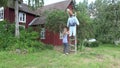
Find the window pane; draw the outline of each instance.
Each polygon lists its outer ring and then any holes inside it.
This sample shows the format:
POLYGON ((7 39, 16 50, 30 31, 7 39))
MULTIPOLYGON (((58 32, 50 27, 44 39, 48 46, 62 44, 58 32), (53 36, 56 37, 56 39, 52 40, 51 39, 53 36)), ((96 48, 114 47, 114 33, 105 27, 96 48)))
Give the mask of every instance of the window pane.
POLYGON ((63 39, 63 35, 61 31, 59 35, 60 39, 63 39))
POLYGON ((20 21, 22 21, 22 17, 20 17, 20 21))
POLYGON ((2 7, 0 10, 0 19, 3 19, 4 17, 4 9, 2 7))
POLYGON ((40 37, 41 35, 41 39, 45 39, 45 28, 42 28, 41 33, 40 37))
POLYGON ((23 21, 25 21, 25 14, 23 14, 23 21))

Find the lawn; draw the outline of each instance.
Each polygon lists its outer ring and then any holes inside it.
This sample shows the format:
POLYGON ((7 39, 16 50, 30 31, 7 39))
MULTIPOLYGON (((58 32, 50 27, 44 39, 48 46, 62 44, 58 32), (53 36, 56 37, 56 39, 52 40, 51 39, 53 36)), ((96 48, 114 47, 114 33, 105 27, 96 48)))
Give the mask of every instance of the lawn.
POLYGON ((99 47, 93 48, 85 48, 85 50, 81 52, 79 50, 77 54, 74 54, 64 55, 60 52, 55 50, 45 50, 40 52, 25 54, 18 54, 11 52, 0 52, 0 68, 120 68, 120 46, 108 45, 109 44, 105 45, 100 45, 99 47))

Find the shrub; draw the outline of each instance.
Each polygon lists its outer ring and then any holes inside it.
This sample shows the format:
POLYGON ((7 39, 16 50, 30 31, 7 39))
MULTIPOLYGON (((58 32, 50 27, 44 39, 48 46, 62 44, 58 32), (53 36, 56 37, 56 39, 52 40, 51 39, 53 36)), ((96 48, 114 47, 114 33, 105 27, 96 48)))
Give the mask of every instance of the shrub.
POLYGON ((12 24, 8 24, 7 21, 3 21, 1 22, 0 23, 0 50, 8 50, 9 51, 18 49, 21 50, 27 50, 29 52, 34 52, 43 50, 48 49, 53 49, 53 46, 46 45, 43 43, 37 40, 38 37, 39 39, 39 35, 38 32, 33 31, 31 28, 25 29, 20 28, 20 38, 16 38, 14 37, 14 33, 15 29, 14 31, 15 27, 14 29, 15 26, 12 24))
POLYGON ((10 42, 12 37, 13 37, 14 29, 13 28, 13 24, 10 25, 6 22, 8 21, 4 21, 0 22, 0 50, 5 50, 6 47, 8 47, 9 43, 10 42))
POLYGON ((38 32, 32 31, 28 32, 30 31, 25 30, 21 30, 20 38, 19 39, 13 38, 14 40, 10 42, 11 46, 8 47, 7 50, 13 50, 17 49, 24 50, 25 49, 29 52, 35 52, 43 50, 48 49, 52 49, 52 47, 50 48, 50 46, 48 47, 43 43, 37 40, 38 36, 38 32))

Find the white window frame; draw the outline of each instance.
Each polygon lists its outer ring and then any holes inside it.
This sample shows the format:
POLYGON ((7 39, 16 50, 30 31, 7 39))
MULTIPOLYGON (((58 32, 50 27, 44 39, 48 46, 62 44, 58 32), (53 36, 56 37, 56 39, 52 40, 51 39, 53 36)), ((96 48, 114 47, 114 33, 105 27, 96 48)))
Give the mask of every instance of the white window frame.
POLYGON ((26 13, 20 12, 19 13, 19 22, 26 23, 26 13))
POLYGON ((4 19, 4 7, 0 7, 0 21, 3 21, 4 19))
POLYGON ((62 39, 63 39, 63 33, 61 32, 59 32, 59 38, 62 39))
POLYGON ((40 33, 40 37, 41 39, 45 39, 45 28, 42 28, 40 33))

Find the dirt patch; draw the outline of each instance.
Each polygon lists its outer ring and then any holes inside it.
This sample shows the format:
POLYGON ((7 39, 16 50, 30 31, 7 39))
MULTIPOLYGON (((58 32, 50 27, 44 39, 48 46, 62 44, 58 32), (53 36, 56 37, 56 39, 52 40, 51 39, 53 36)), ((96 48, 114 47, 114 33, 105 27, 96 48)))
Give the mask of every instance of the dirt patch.
POLYGON ((85 49, 87 52, 92 51, 92 48, 86 47, 85 49))
MULTIPOLYGON (((63 53, 63 46, 54 46, 54 50, 59 52, 63 53)), ((69 48, 69 52, 70 54, 74 54, 76 52, 74 51, 70 51, 70 46, 69 48)))
POLYGON ((63 52, 63 46, 54 46, 54 50, 58 51, 59 52, 63 52))
POLYGON ((111 68, 120 68, 120 63, 119 59, 113 59, 111 62, 111 68))
POLYGON ((104 56, 102 54, 98 54, 95 56, 99 59, 104 59, 104 56))
POLYGON ((98 62, 103 62, 105 57, 101 54, 97 54, 96 57, 98 62))
POLYGON ((86 58, 85 60, 84 58, 84 63, 88 63, 92 61, 91 59, 86 58))

